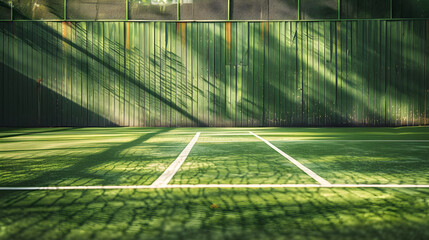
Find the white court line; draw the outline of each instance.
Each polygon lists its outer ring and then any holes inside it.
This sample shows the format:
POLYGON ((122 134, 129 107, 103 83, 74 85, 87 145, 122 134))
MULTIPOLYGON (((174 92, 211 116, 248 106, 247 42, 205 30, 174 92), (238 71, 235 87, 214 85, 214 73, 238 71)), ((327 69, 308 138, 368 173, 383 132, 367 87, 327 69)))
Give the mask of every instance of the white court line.
POLYGON ((168 184, 168 183, 173 177, 179 169, 186 159, 193 147, 197 141, 199 136, 200 136, 200 132, 197 132, 196 134, 186 147, 180 154, 177 158, 164 172, 159 178, 152 183, 152 186, 164 186, 168 184))
POLYGON ((204 133, 204 136, 208 135, 215 136, 213 135, 220 136, 250 136, 252 135, 247 133, 245 134, 230 134, 222 133, 218 134, 220 133, 212 134, 204 133))
POLYGON ((307 174, 322 185, 330 185, 332 184, 318 175, 308 168, 303 165, 293 158, 272 144, 268 141, 257 135, 252 132, 248 132, 250 133, 264 142, 272 148, 290 161, 307 174))
POLYGON ((103 190, 126 189, 153 189, 176 188, 429 188, 429 185, 396 184, 333 184, 329 185, 311 184, 198 184, 194 185, 161 185, 157 186, 151 185, 141 185, 119 186, 71 186, 49 187, 0 187, 0 191, 23 191, 48 190, 103 190))
POLYGON ((299 141, 308 142, 429 142, 429 140, 331 140, 327 139, 313 140, 309 140, 301 139, 303 140, 296 139, 298 140, 270 140, 273 142, 301 142, 299 141))

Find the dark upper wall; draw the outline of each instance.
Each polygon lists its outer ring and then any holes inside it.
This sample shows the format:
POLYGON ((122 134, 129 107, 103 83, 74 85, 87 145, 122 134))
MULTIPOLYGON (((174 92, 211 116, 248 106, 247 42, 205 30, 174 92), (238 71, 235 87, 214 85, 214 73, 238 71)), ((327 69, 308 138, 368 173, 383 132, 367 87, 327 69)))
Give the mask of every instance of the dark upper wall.
POLYGON ((44 20, 150 20, 173 21, 194 20, 198 21, 211 20, 223 21, 230 20, 303 20, 340 19, 370 19, 429 18, 429 1, 421 0, 290 0, 182 0, 127 0, 14 0, 0 0, 0 19, 7 20, 13 19, 44 20), (13 7, 13 18, 10 10, 11 2, 13 7))
POLYGON ((428 124, 429 120, 429 22, 420 20, 407 21, 284 22, 194 23, 132 22, 0 22, 0 126, 396 126, 428 124))

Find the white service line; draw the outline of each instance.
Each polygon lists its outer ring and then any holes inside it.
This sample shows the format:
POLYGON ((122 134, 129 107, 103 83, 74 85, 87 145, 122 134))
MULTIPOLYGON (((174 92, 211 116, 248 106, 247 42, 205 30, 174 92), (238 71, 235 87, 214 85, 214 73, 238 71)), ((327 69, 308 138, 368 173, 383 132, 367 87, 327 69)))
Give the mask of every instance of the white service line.
POLYGON ((332 184, 318 175, 308 168, 303 165, 293 158, 272 144, 268 141, 259 136, 254 133, 250 131, 248 132, 250 133, 264 142, 272 148, 290 161, 307 174, 322 185, 324 186, 329 185, 331 185, 332 184))
POLYGON ((45 187, 0 187, 0 191, 13 191, 56 190, 91 190, 134 189, 153 189, 176 188, 429 188, 429 185, 396 184, 333 184, 329 185, 311 184, 198 184, 194 185, 161 185, 157 186, 151 185, 141 185, 119 186, 77 186, 45 187))
POLYGON ((176 159, 164 172, 159 178, 152 183, 152 186, 163 186, 167 185, 179 169, 186 159, 193 147, 197 141, 199 136, 200 136, 200 132, 197 132, 196 134, 186 147, 180 154, 176 159))
POLYGON ((214 136, 249 136, 252 134, 244 133, 246 134, 236 133, 229 134, 227 133, 213 133, 215 134, 204 133, 204 136, 209 136, 207 135, 214 136))

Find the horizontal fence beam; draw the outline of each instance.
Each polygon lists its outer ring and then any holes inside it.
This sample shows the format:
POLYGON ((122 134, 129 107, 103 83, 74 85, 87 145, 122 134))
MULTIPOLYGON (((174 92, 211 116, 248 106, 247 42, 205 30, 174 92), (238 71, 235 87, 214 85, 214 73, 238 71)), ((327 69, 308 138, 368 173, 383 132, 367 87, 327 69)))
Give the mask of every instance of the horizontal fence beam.
POLYGON ((297 19, 288 19, 272 20, 268 19, 260 20, 237 20, 231 19, 231 4, 230 0, 228 0, 227 14, 227 18, 223 20, 187 20, 181 19, 180 12, 180 0, 177 1, 177 19, 173 20, 153 20, 149 19, 145 20, 129 19, 129 1, 125 1, 125 19, 73 19, 67 17, 67 0, 64 0, 64 12, 63 10, 64 17, 61 19, 14 19, 14 6, 11 2, 11 15, 10 19, 4 19, 0 21, 50 21, 87 21, 85 22, 94 21, 125 21, 136 22, 140 21, 157 22, 220 22, 224 22, 228 21, 235 22, 247 21, 251 22, 260 21, 266 22, 291 21, 315 21, 319 22, 323 21, 356 20, 392 20, 396 21, 405 20, 429 20, 429 17, 403 18, 395 18, 393 15, 393 1, 391 0, 389 2, 389 17, 383 18, 342 18, 341 13, 341 0, 337 0, 337 17, 333 19, 302 19, 301 12, 301 0, 297 0, 297 19))

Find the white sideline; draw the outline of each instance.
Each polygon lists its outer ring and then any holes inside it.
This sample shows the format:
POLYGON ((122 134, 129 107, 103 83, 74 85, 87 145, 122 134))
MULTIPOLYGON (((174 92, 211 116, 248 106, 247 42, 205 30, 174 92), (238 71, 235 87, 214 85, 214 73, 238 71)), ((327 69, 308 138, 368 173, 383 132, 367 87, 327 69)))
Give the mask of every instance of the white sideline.
POLYGON ((333 184, 329 185, 311 184, 197 184, 195 185, 161 185, 157 186, 151 185, 141 185, 119 186, 75 186, 43 187, 0 187, 0 191, 7 191, 50 190, 103 190, 126 189, 148 189, 181 188, 429 188, 429 185, 421 185, 399 184, 333 184))
POLYGON ((307 174, 322 185, 324 186, 329 185, 331 185, 332 184, 318 175, 308 168, 303 165, 293 158, 272 144, 268 141, 259 136, 254 133, 250 131, 248 132, 250 133, 264 142, 272 148, 290 161, 307 174))
POLYGON ((163 186, 167 185, 179 169, 186 159, 193 147, 197 141, 199 136, 200 136, 200 132, 197 132, 196 134, 186 147, 180 154, 176 159, 163 173, 159 178, 152 183, 152 186, 163 186))
POLYGON ((272 140, 272 142, 429 142, 429 140, 339 140, 321 139, 318 140, 314 139, 309 140, 303 139, 298 139, 296 140, 272 140))

